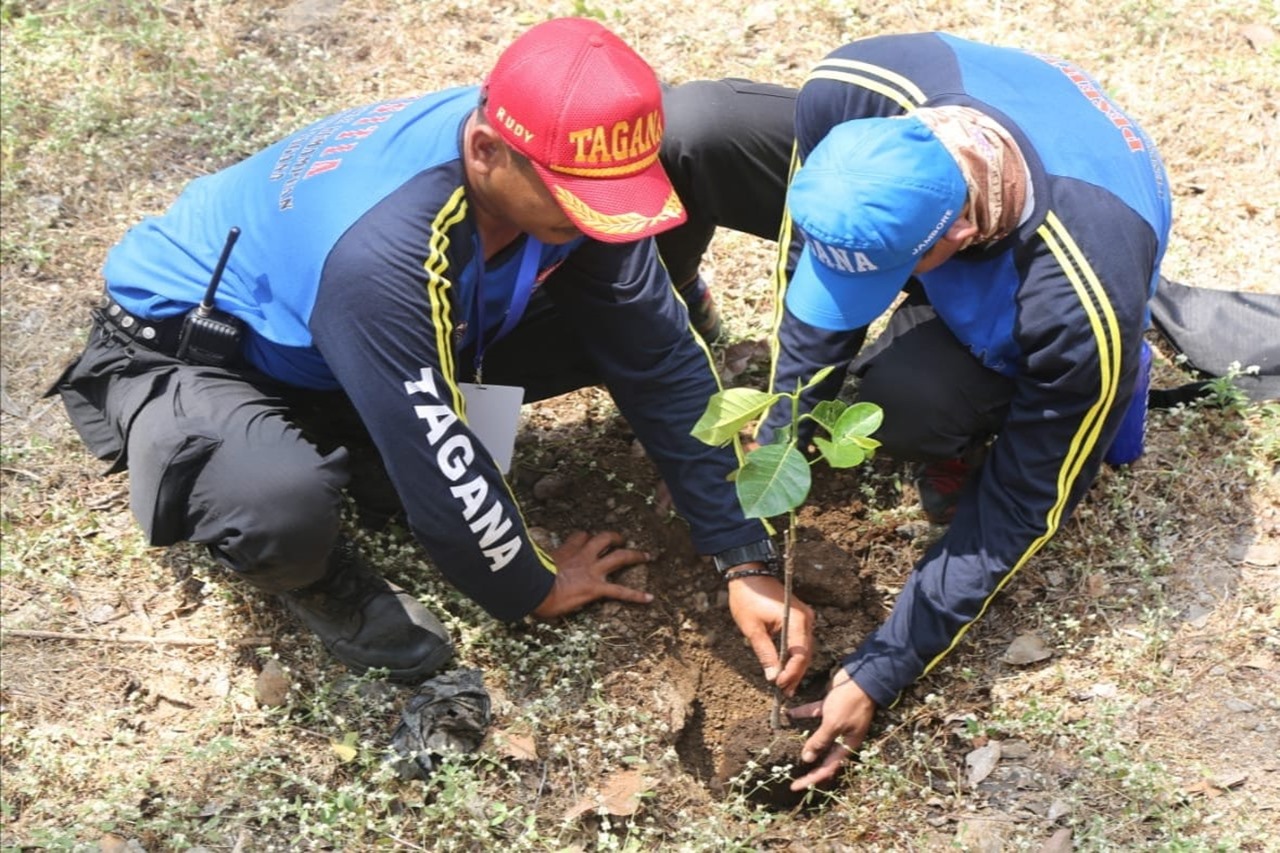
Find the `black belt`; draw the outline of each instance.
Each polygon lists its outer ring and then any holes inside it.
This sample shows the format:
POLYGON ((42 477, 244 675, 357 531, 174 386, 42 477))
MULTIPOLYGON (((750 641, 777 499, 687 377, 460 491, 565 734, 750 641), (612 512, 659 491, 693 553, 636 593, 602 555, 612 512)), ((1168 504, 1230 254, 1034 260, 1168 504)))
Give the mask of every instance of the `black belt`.
POLYGON ((122 335, 131 342, 160 353, 172 355, 177 352, 183 324, 183 315, 159 319, 143 318, 129 312, 107 294, 103 304, 93 310, 93 315, 103 326, 122 335))

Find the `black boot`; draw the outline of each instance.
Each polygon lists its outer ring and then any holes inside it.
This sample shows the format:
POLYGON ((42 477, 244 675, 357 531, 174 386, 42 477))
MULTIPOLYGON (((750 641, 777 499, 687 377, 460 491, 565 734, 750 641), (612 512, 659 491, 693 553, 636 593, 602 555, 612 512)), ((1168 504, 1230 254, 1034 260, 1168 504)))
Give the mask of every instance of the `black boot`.
POLYGON ((448 663, 453 658, 453 650, 446 631, 439 621, 411 595, 372 572, 363 562, 352 543, 344 540, 338 544, 330 558, 330 569, 325 578, 305 588, 282 594, 282 599, 291 612, 319 637, 328 651, 359 675, 372 668, 387 669, 392 680, 421 681, 448 663))

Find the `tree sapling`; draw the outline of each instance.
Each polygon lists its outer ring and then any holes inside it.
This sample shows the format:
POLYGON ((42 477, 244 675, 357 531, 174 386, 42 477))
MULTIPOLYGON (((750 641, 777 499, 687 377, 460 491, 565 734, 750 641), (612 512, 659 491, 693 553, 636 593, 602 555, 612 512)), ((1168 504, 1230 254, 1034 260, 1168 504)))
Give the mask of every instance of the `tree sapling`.
MULTIPOLYGON (((780 666, 785 666, 792 590, 794 549, 798 508, 805 502, 811 487, 810 461, 797 446, 801 422, 811 420, 829 435, 812 439, 819 456, 834 468, 851 468, 871 458, 880 442, 870 437, 880 426, 884 415, 879 405, 863 402, 848 404, 838 401, 820 401, 809 414, 799 413, 799 394, 824 379, 834 368, 826 367, 793 393, 767 392, 749 388, 723 389, 711 397, 704 412, 692 430, 692 435, 708 445, 722 446, 733 443, 740 465, 730 476, 734 481, 737 495, 745 516, 762 519, 771 534, 775 532, 767 519, 786 513, 788 518, 783 547, 784 621, 779 642, 780 666), (791 422, 768 444, 744 450, 740 432, 783 399, 790 404, 791 422)), ((772 728, 780 728, 781 696, 776 690, 771 719, 772 728)))

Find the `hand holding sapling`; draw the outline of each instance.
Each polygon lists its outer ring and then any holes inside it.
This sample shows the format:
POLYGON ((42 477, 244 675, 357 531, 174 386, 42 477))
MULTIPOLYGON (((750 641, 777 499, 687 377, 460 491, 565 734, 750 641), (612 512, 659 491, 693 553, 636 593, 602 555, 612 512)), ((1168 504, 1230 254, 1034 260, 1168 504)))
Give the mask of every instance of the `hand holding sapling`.
MULTIPOLYGON (((779 666, 785 670, 788 656, 789 621, 793 609, 791 592, 797 508, 806 500, 811 487, 810 463, 796 446, 799 423, 808 418, 828 433, 830 437, 816 436, 813 440, 821 458, 834 468, 854 467, 872 457, 880 442, 870 437, 880 426, 884 415, 878 405, 862 402, 850 405, 837 401, 824 401, 805 414, 799 412, 800 392, 823 380, 834 368, 826 367, 793 393, 766 392, 747 388, 727 388, 713 395, 691 434, 714 447, 733 443, 741 464, 733 474, 737 495, 746 516, 764 519, 786 513, 789 519, 783 548, 784 576, 783 620, 780 629, 779 666), (775 441, 744 453, 739 432, 783 399, 790 402, 791 422, 775 441)), ((734 611, 735 622, 749 639, 759 632, 759 624, 745 623, 734 611)), ((780 696, 773 709, 773 725, 780 726, 780 696)), ((804 651, 812 649, 810 640, 804 651)))

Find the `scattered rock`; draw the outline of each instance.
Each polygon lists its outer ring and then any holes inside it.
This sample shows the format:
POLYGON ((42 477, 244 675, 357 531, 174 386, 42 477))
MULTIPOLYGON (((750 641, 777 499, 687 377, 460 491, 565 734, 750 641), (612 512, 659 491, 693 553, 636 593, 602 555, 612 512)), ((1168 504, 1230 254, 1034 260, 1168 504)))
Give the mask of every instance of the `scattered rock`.
POLYGON ((1032 753, 1031 745, 1025 741, 1019 740, 1009 740, 1000 742, 1001 754, 1001 759, 1018 760, 1023 760, 1029 757, 1032 753))
POLYGON ((1276 44, 1280 37, 1277 33, 1265 24, 1253 23, 1242 26, 1238 32, 1248 41, 1255 51, 1262 52, 1276 44))
POLYGON ((285 7, 281 15, 281 25, 286 29, 292 31, 302 31, 325 23, 333 19, 337 14, 341 5, 341 0, 297 0, 285 7))
POLYGON ((955 847, 968 853, 1000 853, 1004 848, 1006 840, 1012 829, 1012 823, 1006 819, 969 817, 959 823, 953 842, 955 847))
POLYGON ((1257 710, 1256 706, 1247 701, 1233 697, 1225 699, 1224 704, 1227 709, 1235 713, 1251 713, 1257 710))
POLYGON ((44 194, 32 197, 29 201, 30 212, 32 219, 38 222, 43 222, 46 227, 54 227, 64 214, 64 197, 56 194, 44 194))
POLYGON ((1069 828, 1061 828, 1042 844, 1038 853, 1068 853, 1074 849, 1073 838, 1073 831, 1069 828))
POLYGON ((1085 592, 1090 598, 1099 599, 1105 596, 1109 591, 1110 586, 1107 577, 1101 573, 1092 573, 1085 577, 1084 582, 1085 592))
POLYGON ((541 527, 529 527, 528 532, 530 537, 538 547, 545 551, 552 551, 559 547, 560 542, 559 538, 549 531, 541 527))
POLYGON ((533 495, 539 500, 543 501, 556 499, 564 497, 568 493, 571 484, 570 479, 557 473, 550 473, 541 478, 533 485, 533 495))
POLYGON ((287 703, 291 685, 291 681, 287 672, 277 659, 272 658, 265 662, 261 671, 256 678, 254 688, 255 696, 259 704, 266 707, 282 707, 287 703))
POLYGON ((913 542, 922 538, 932 535, 935 527, 928 521, 923 519, 915 519, 907 521, 900 525, 895 529, 895 533, 905 540, 913 542))
POLYGON ((1040 637, 1034 634, 1022 634, 1014 639, 1002 657, 1003 661, 1008 664, 1022 666, 1038 662, 1052 657, 1053 651, 1040 637))
POLYGON ((145 847, 136 839, 126 839, 120 836, 112 834, 106 834, 99 841, 99 853, 145 853, 145 847))
POLYGON ((1198 629, 1202 628, 1206 625, 1211 614, 1210 610, 1198 604, 1192 604, 1187 609, 1183 617, 1191 626, 1198 629))
POLYGON ((88 622, 99 624, 104 624, 115 619, 117 615, 116 607, 108 603, 100 603, 87 611, 84 615, 88 622))
POLYGON ((1050 806, 1047 813, 1047 819, 1053 823, 1072 812, 1072 808, 1070 804, 1064 800, 1059 799, 1053 801, 1050 806))
POLYGON ((1091 686, 1086 695, 1087 698, 1112 699, 1118 697, 1118 689, 1115 684, 1103 682, 1099 682, 1091 686))
POLYGON ((971 787, 975 787, 990 775, 995 768, 1001 757, 1001 746, 999 741, 991 741, 985 745, 968 753, 965 758, 965 764, 968 769, 968 782, 971 787))

